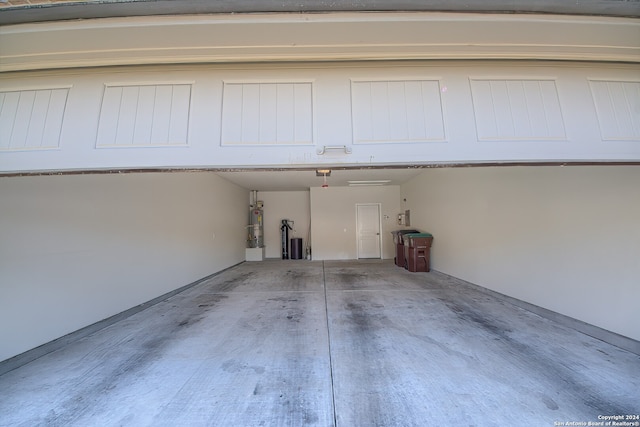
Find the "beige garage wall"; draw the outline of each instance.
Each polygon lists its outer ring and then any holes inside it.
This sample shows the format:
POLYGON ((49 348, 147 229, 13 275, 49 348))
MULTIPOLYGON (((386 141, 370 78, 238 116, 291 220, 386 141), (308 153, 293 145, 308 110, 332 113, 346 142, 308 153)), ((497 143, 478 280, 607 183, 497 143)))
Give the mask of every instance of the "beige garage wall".
POLYGON ((432 232, 434 236, 432 251, 432 268, 519 299, 583 321, 634 339, 640 340, 640 312, 637 307, 640 296, 640 167, 626 166, 571 166, 567 167, 514 167, 428 170, 402 186, 402 195, 412 215, 412 225, 432 232))
POLYGON ((142 303, 244 260, 244 236, 248 191, 210 173, 191 173, 51 176, 0 178, 0 339, 0 361, 142 303))
POLYGON ((316 187, 310 188, 311 206, 311 225, 312 259, 320 260, 357 259, 356 212, 356 203, 381 203, 382 243, 382 258, 387 259, 393 259, 395 252, 391 231, 400 228, 396 222, 397 215, 400 211, 400 186, 392 186, 352 187, 332 187, 326 188, 316 187))
POLYGON ((308 241, 310 222, 310 208, 309 191, 262 191, 258 193, 258 200, 264 201, 264 218, 265 258, 281 258, 282 254, 281 249, 281 239, 280 228, 282 219, 288 219, 294 221, 293 230, 289 230, 289 238, 298 237, 303 239, 303 246, 307 245, 308 241))

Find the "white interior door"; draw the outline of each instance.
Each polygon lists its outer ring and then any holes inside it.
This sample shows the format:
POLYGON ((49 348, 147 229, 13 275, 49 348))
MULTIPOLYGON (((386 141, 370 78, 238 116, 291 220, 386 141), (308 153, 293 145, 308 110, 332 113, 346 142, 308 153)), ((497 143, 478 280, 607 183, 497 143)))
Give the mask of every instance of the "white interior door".
POLYGON ((358 258, 374 258, 381 259, 381 231, 380 204, 356 204, 357 216, 357 238, 358 258))

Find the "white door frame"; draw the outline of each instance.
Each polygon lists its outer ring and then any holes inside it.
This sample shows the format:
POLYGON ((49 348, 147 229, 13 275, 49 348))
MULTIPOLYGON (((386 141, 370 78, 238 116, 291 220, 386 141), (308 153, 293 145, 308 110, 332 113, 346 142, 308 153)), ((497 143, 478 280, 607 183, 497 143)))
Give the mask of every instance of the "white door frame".
POLYGON ((358 206, 377 206, 378 210, 378 238, 379 258, 366 258, 369 259, 383 259, 382 236, 382 214, 381 203, 356 203, 355 207, 356 221, 356 245, 357 259, 361 259, 360 252, 360 234, 358 212, 358 206))

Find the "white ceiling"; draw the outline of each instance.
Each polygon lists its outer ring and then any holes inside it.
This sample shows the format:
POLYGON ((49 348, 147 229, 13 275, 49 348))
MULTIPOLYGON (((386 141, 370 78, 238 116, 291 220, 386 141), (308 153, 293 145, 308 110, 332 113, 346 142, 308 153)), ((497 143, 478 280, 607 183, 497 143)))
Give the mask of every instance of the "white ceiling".
MULTIPOLYGON (((294 191, 307 190, 311 187, 321 187, 323 183, 323 177, 317 177, 315 170, 246 171, 232 171, 218 172, 218 175, 249 190, 266 191, 294 191)), ((402 168, 394 169, 381 168, 377 169, 364 169, 332 170, 331 175, 327 177, 327 183, 329 187, 348 186, 350 181, 371 181, 390 180, 383 185, 400 185, 421 173, 424 169, 414 168, 402 168)))

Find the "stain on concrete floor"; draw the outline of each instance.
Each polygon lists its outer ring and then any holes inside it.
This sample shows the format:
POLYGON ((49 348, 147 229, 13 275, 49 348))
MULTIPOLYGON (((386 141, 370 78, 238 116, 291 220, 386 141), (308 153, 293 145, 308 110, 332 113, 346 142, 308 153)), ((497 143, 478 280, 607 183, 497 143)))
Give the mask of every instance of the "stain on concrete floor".
POLYGON ((638 394, 640 387, 640 357, 584 335, 465 286, 440 273, 410 273, 387 262, 311 262, 302 260, 244 263, 186 291, 0 377, 0 426, 41 425, 257 426, 328 426, 521 425, 552 426, 557 421, 597 421, 597 415, 640 413, 638 394))

